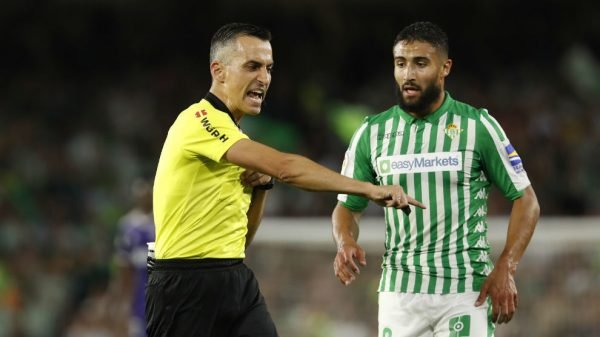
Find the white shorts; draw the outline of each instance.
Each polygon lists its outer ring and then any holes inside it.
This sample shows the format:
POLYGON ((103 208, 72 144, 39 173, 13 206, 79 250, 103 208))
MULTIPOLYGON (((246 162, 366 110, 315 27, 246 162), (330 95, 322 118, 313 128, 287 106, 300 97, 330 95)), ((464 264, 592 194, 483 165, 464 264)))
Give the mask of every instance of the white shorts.
POLYGON ((491 319, 491 313, 488 313, 489 300, 477 308, 474 304, 479 294, 474 292, 456 294, 419 294, 388 292, 379 292, 378 337, 493 337, 495 326, 491 319))

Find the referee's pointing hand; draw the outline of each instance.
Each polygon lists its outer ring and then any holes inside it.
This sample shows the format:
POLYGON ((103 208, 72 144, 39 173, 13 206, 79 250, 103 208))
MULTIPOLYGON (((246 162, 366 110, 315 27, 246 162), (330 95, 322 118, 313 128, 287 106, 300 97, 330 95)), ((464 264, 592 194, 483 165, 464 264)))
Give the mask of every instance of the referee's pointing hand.
POLYGON ((409 205, 417 206, 425 210, 426 206, 405 193, 402 187, 398 185, 384 185, 378 186, 374 185, 373 191, 368 197, 381 206, 386 207, 392 207, 398 209, 402 209, 406 214, 410 213, 409 205))

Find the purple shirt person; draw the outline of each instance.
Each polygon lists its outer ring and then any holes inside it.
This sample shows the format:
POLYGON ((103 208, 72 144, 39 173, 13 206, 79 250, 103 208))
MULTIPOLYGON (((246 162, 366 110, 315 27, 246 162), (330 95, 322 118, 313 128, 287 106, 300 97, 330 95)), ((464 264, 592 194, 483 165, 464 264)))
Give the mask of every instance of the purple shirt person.
POLYGON ((146 262, 148 252, 147 243, 155 240, 155 230, 152 211, 152 186, 146 181, 136 181, 133 185, 132 191, 137 205, 120 219, 118 234, 115 241, 116 260, 118 267, 115 283, 121 294, 129 299, 131 304, 128 326, 128 337, 146 337, 146 324, 144 314, 144 294, 148 276, 146 262))

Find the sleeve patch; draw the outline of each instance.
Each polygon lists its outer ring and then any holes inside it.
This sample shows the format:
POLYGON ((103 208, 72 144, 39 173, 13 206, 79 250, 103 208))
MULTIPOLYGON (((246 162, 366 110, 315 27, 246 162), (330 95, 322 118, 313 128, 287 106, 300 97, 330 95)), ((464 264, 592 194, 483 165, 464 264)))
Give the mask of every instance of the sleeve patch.
POLYGON ((524 171, 522 161, 520 157, 514 147, 509 142, 509 144, 505 146, 505 149, 509 159, 510 163, 515 171, 516 173, 520 173, 524 171))

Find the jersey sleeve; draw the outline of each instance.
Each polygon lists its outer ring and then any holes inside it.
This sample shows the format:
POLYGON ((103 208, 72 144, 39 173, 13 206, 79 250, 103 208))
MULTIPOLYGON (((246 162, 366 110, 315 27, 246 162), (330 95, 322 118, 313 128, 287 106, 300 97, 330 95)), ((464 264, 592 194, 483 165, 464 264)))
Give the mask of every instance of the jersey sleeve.
POLYGON ((521 159, 514 147, 510 142, 500 124, 489 114, 487 110, 483 109, 480 116, 480 128, 478 128, 477 144, 481 156, 483 168, 486 175, 494 185, 496 185, 504 196, 510 200, 514 200, 522 196, 524 189, 531 185, 521 159))
POLYGON ((217 110, 209 109, 205 109, 199 108, 191 108, 183 112, 183 122, 191 124, 183 128, 184 132, 182 145, 184 152, 192 157, 205 157, 216 162, 220 161, 223 156, 228 149, 239 140, 248 138, 237 126, 228 114, 217 110))
MULTIPOLYGON (((376 184, 376 177, 371 164, 369 146, 369 140, 368 119, 357 129, 352 138, 349 147, 346 152, 342 166, 341 174, 354 179, 376 184)), ((338 194, 338 200, 342 205, 351 210, 359 212, 364 210, 368 205, 369 199, 364 197, 346 194, 338 194)))

